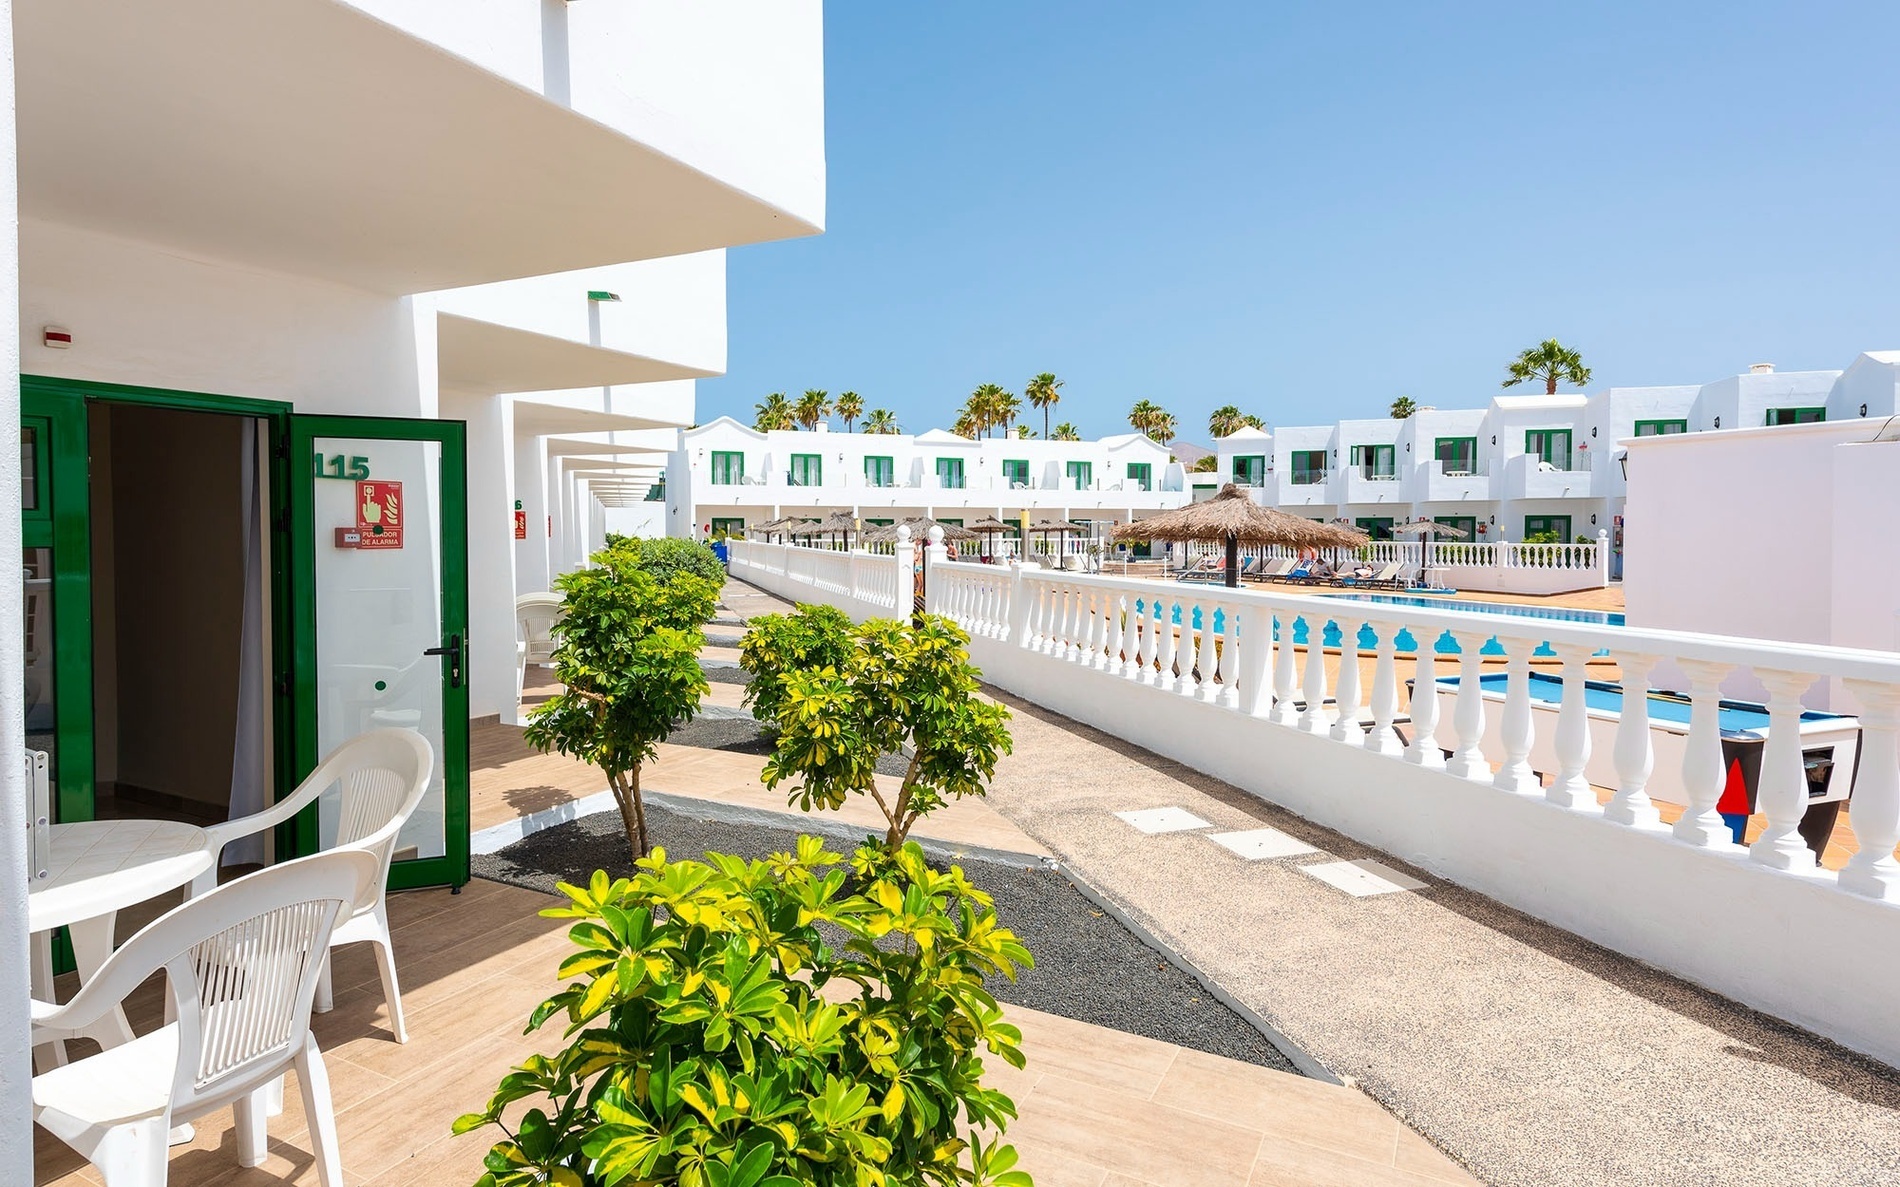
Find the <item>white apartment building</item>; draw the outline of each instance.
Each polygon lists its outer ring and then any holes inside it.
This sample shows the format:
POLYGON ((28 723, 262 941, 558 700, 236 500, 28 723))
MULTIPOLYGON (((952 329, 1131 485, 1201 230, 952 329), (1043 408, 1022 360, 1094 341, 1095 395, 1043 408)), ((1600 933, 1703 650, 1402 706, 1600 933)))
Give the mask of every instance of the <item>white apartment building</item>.
MULTIPOLYGON (((429 0, 187 0, 150 7, 88 0, 18 0, 10 12, 17 74, 18 273, 18 335, 24 475, 17 489, 29 634, 23 715, 31 748, 52 753, 57 815, 86 820, 109 798, 138 801, 138 812, 245 813, 294 786, 323 752, 372 723, 411 723, 436 746, 437 783, 401 841, 400 886, 467 880, 469 721, 515 711, 515 598, 580 563, 695 414, 694 380, 725 368, 725 248, 818 233, 825 217, 822 24, 819 0, 737 0, 713 7, 635 0, 606 4, 429 0)), ((301 823, 295 848, 309 849, 329 820, 301 823)), ((25 1008, 8 983, 0 1013, 25 1008)))
POLYGON ((1380 539, 1406 519, 1432 519, 1463 530, 1471 540, 1594 539, 1603 531, 1618 539, 1627 495, 1623 442, 1635 438, 1839 419, 1891 404, 1894 395, 1880 355, 1866 355, 1849 371, 1776 372, 1768 363, 1706 385, 1613 388, 1601 393, 1493 397, 1484 408, 1456 410, 1423 409, 1407 419, 1346 420, 1330 425, 1241 430, 1217 442, 1218 471, 1187 476, 1198 498, 1226 480, 1252 485, 1259 501, 1318 520, 1348 519, 1380 539))
POLYGON ((1165 447, 1136 432, 1078 443, 1004 438, 970 440, 939 429, 916 435, 801 431, 757 431, 727 416, 679 434, 679 446, 669 455, 663 492, 669 535, 737 534, 756 524, 793 515, 817 517, 842 509, 872 525, 923 515, 958 524, 992 515, 1020 529, 1023 519, 1058 518, 1105 527, 1184 502, 1184 473, 1165 447))

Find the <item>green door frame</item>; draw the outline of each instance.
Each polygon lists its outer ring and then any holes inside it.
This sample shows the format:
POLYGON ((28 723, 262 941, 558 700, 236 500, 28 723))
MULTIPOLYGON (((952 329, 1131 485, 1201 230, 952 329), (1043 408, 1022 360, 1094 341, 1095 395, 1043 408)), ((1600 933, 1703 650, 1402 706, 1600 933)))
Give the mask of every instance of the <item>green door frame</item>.
MULTIPOLYGON (((289 417, 289 458, 312 458, 317 437, 441 443, 441 490, 442 623, 445 633, 460 632, 463 645, 462 680, 453 685, 445 669, 443 679, 443 754, 438 756, 444 776, 444 856, 392 863, 388 881, 390 890, 445 885, 459 887, 469 880, 469 776, 467 522, 466 424, 460 421, 299 414, 289 417)), ((315 564, 315 476, 300 470, 300 480, 289 482, 290 553, 296 560, 291 601, 293 656, 291 684, 294 706, 292 751, 300 778, 319 762, 315 564)), ((315 805, 294 821, 293 853, 314 853, 319 840, 315 805)))

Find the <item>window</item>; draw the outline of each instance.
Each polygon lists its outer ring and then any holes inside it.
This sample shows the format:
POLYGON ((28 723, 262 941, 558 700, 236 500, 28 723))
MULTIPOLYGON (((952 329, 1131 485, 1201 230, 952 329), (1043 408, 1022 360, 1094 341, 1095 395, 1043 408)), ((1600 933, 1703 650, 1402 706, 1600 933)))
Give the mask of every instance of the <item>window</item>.
POLYGON ((1794 407, 1792 408, 1772 408, 1767 410, 1765 423, 1770 426, 1816 423, 1825 421, 1825 407, 1794 407))
POLYGON ((937 520, 938 524, 959 527, 964 527, 964 520, 961 518, 942 517, 937 520))
POLYGON ((745 525, 744 518, 713 518, 710 522, 711 531, 714 539, 724 537, 743 536, 745 525))
POLYGON ((864 474, 867 487, 888 487, 894 484, 894 467, 893 458, 888 456, 866 456, 864 460, 864 474))
POLYGON ((1005 459, 1002 464, 1004 478, 1010 489, 1027 488, 1030 482, 1029 463, 1026 459, 1005 459))
POLYGON ((948 489, 960 489, 964 487, 964 463, 962 458, 937 458, 935 465, 941 487, 948 489))
POLYGON ((1065 466, 1065 472, 1068 479, 1073 480, 1074 488, 1078 490, 1084 490, 1092 487, 1092 463, 1085 461, 1068 461, 1065 466))
POLYGON ((1449 475, 1470 475, 1476 473, 1477 437, 1436 438, 1433 455, 1441 464, 1442 473, 1449 475))
POLYGON ((1571 429, 1533 429, 1526 432, 1525 452, 1558 470, 1569 470, 1571 458, 1571 429))
POLYGON ((1452 542, 1467 542, 1477 539, 1477 522, 1474 516, 1434 516, 1432 522, 1463 532, 1462 536, 1455 537, 1452 542))
POLYGON ((822 486, 822 456, 817 454, 793 454, 790 458, 789 479, 790 485, 804 487, 822 486))
POLYGON ((1234 456, 1232 470, 1232 481, 1238 484, 1257 487, 1264 485, 1265 468, 1265 457, 1261 455, 1234 456))
POLYGON ((1396 478, 1395 463, 1395 446, 1388 444, 1356 445, 1351 448, 1351 463, 1365 479, 1387 480, 1396 478))
POLYGON ((742 483, 745 475, 744 454, 740 452, 715 451, 712 455, 712 473, 711 480, 713 485, 737 485, 742 483))
POLYGON ((1310 485, 1324 482, 1327 474, 1327 450, 1300 450, 1292 451, 1290 459, 1291 463, 1292 481, 1293 485, 1310 485))
POLYGON ((1393 536, 1392 530, 1395 520, 1391 517, 1360 517, 1355 520, 1355 525, 1373 540, 1380 541, 1392 540, 1393 536))
POLYGON ((863 524, 866 528, 873 527, 891 526, 895 521, 889 518, 867 518, 862 519, 863 524))
POLYGON ((1538 542, 1565 543, 1571 540, 1571 517, 1567 515, 1554 515, 1536 516, 1525 516, 1523 542, 1538 542))
POLYGON ((1651 420, 1637 420, 1634 426, 1635 436, 1640 437, 1671 435, 1686 433, 1688 428, 1687 419, 1653 419, 1651 420))
POLYGON ((1126 468, 1127 485, 1143 491, 1152 491, 1152 463, 1129 463, 1126 468))

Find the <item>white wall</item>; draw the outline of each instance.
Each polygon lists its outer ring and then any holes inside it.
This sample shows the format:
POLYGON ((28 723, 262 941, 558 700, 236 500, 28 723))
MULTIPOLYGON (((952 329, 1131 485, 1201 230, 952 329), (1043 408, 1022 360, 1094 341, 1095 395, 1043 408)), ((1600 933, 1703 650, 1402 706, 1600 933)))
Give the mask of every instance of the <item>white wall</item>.
POLYGON ((1889 533, 1900 520, 1900 441, 1838 445, 1831 451, 1833 500, 1830 641, 1838 645, 1900 651, 1900 547, 1895 547, 1889 533))
POLYGON ((21 223, 21 370, 26 373, 292 402, 298 411, 430 417, 436 414, 435 308, 428 298, 390 298, 322 282, 188 257, 163 247, 99 235, 54 223, 28 220, 21 223), (45 325, 63 326, 75 336, 71 349, 47 349, 41 339, 45 325))
POLYGON ((498 716, 510 721, 515 713, 516 543, 513 538, 513 505, 516 491, 513 406, 506 398, 443 393, 442 416, 467 421, 468 487, 467 495, 469 624, 468 673, 471 718, 498 716))

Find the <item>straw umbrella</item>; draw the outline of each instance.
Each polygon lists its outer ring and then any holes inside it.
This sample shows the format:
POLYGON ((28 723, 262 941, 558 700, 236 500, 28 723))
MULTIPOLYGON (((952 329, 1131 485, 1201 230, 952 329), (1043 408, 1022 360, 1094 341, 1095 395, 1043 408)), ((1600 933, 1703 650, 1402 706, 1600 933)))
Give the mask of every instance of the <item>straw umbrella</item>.
POLYGON ((896 540, 898 527, 909 528, 912 540, 921 544, 927 542, 930 528, 935 527, 941 528, 945 542, 958 542, 978 539, 978 533, 965 527, 942 523, 929 517, 909 517, 898 524, 884 525, 865 533, 863 538, 866 543, 890 543, 896 540))
POLYGON ((1365 533, 1347 527, 1317 523, 1258 505, 1240 486, 1229 483, 1211 500, 1195 503, 1117 527, 1115 537, 1120 540, 1223 541, 1226 547, 1226 586, 1237 588, 1239 571, 1238 550, 1240 544, 1277 544, 1297 548, 1360 547, 1369 541, 1365 533))
POLYGON ((1030 534, 1043 534, 1058 533, 1064 536, 1071 534, 1086 534, 1087 529, 1069 521, 1050 518, 1045 518, 1030 524, 1027 529, 1030 534))
POLYGON ((857 519, 851 512, 839 510, 832 513, 818 525, 818 530, 834 537, 839 533, 843 533, 845 548, 849 549, 851 535, 857 531, 857 519))
POLYGON ((1448 539, 1463 539, 1469 535, 1464 530, 1454 526, 1421 519, 1398 524, 1391 529, 1395 535, 1418 535, 1422 536, 1420 553, 1421 559, 1421 580, 1424 580, 1423 571, 1430 566, 1430 547, 1435 537, 1442 536, 1448 539))
POLYGON ((1007 531, 1010 525, 993 516, 986 516, 966 526, 974 532, 982 533, 985 539, 984 550, 987 557, 993 561, 994 557, 993 536, 997 533, 1007 531))

